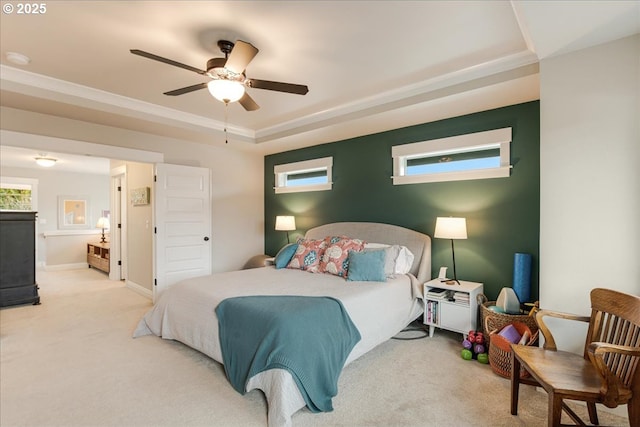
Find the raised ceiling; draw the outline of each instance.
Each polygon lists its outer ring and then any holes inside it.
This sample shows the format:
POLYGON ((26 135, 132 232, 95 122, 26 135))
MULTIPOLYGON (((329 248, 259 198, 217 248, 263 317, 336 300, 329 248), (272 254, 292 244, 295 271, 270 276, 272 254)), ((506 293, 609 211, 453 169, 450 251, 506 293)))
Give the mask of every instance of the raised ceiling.
POLYGON ((2 53, 0 102, 3 106, 212 144, 224 144, 225 107, 203 90, 176 97, 165 96, 162 92, 206 81, 201 75, 130 54, 128 49, 140 49, 202 69, 209 58, 222 56, 215 43, 220 39, 248 41, 261 50, 245 70, 248 77, 309 85, 309 94, 302 96, 252 89, 248 92, 262 108, 250 113, 233 103, 227 109, 229 139, 242 146, 268 153, 367 134, 538 98, 538 63, 540 59, 640 33, 640 2, 634 1, 284 1, 47 1, 44 14, 18 14, 18 2, 3 2, 0 31, 2 53), (32 62, 22 66, 7 61, 7 52, 26 54, 32 62), (8 14, 7 3, 15 8, 8 14))

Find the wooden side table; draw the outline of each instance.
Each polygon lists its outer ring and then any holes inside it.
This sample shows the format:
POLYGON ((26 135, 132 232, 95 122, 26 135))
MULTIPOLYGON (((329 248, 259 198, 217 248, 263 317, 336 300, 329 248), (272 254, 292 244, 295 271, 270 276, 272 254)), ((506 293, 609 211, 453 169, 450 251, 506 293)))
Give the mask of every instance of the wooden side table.
POLYGON ((110 273, 110 251, 108 243, 87 243, 87 261, 89 268, 93 267, 106 273, 110 273))

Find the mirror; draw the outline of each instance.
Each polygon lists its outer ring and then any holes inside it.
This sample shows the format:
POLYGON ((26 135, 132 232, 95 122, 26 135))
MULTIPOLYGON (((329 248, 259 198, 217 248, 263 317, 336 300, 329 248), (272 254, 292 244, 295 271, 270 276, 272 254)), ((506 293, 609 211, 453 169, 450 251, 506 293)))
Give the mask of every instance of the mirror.
POLYGON ((85 229, 90 228, 89 200, 87 196, 58 196, 58 203, 59 210, 58 217, 58 229, 85 229))

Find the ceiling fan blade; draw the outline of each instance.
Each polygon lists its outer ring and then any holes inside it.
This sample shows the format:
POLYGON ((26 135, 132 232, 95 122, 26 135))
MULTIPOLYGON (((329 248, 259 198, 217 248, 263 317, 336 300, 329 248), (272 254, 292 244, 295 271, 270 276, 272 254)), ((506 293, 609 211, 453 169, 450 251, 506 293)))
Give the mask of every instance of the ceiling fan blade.
POLYGON ((256 56, 259 51, 258 49, 249 43, 239 40, 238 40, 231 51, 225 64, 225 68, 237 74, 242 74, 250 61, 256 56))
POLYGON ((295 94, 304 95, 308 92, 308 88, 306 85, 302 85, 286 83, 263 80, 255 79, 248 79, 250 87, 260 89, 262 89, 283 92, 295 94))
POLYGON ((207 87, 207 83, 205 82, 206 83, 201 83, 194 85, 170 91, 164 93, 165 95, 174 96, 185 94, 191 92, 202 89, 207 87))
POLYGON ((129 51, 133 54, 137 55, 161 62, 178 67, 204 75, 206 75, 206 71, 198 69, 182 63, 156 55, 151 53, 136 49, 132 49, 129 51))
POLYGON ((245 92, 243 96, 240 98, 238 102, 243 106, 246 111, 254 111, 260 108, 258 104, 245 92))

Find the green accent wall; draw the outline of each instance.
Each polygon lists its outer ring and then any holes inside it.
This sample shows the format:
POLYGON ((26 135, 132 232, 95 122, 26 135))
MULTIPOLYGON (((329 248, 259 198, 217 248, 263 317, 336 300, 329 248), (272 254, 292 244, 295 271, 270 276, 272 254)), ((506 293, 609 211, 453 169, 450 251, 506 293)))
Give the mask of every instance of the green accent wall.
MULTIPOLYGON (((538 287, 540 176, 540 125, 539 100, 511 106, 350 139, 271 155, 265 157, 265 253, 273 255, 287 242, 286 232, 274 231, 276 215, 295 215, 297 230, 289 233, 293 242, 310 228, 330 222, 351 221, 381 222, 403 226, 432 236, 437 216, 461 216, 467 219, 468 240, 455 240, 456 270, 459 279, 482 282, 488 299, 495 300, 503 286, 512 286, 513 260, 515 252, 529 253, 533 256, 531 300, 538 300, 538 287), (393 186, 391 177, 393 173, 392 146, 496 129, 512 126, 511 161, 511 177, 463 181, 400 185, 393 186), (273 171, 275 165, 318 158, 333 156, 333 189, 328 191, 281 194, 274 193, 275 179, 273 171)), ((432 239, 432 277, 436 277, 440 266, 448 266, 448 275, 452 276, 451 240, 432 239)))

